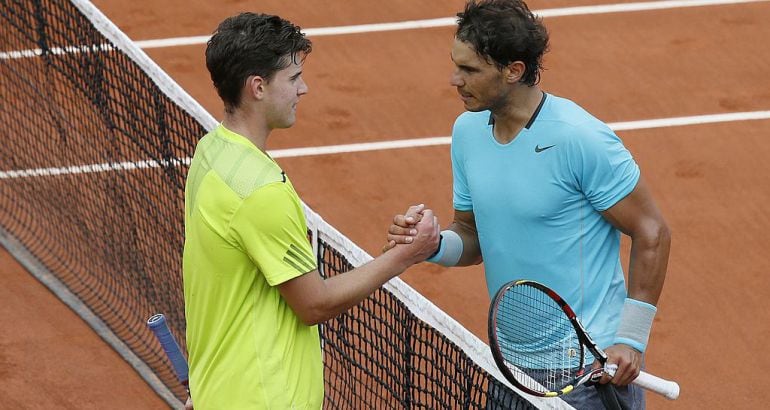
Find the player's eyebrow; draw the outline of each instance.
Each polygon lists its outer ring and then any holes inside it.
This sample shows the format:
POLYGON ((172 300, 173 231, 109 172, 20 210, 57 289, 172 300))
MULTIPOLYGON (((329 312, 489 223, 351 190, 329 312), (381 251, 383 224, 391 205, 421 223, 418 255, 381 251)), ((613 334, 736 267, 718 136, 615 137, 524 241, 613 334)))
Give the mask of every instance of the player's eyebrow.
POLYGON ((474 72, 480 71, 477 67, 471 66, 464 64, 458 64, 455 60, 452 54, 450 52, 450 58, 457 67, 465 71, 474 72))

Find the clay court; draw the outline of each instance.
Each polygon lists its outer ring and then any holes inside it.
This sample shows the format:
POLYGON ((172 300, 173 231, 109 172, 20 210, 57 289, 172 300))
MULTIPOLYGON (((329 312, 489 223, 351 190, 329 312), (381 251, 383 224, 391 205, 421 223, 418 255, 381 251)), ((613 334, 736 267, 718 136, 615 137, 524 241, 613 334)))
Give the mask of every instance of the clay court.
MULTIPOLYGON (((683 393, 674 403, 648 393, 649 409, 763 409, 770 380, 764 372, 770 365, 763 341, 770 339, 770 310, 765 308, 770 286, 764 274, 770 271, 770 213, 770 113, 770 46, 770 1, 545 17, 551 36, 551 50, 546 56, 541 86, 547 92, 572 99, 600 119, 618 126, 617 132, 636 159, 674 234, 667 278, 646 357, 647 371, 679 381, 683 393), (759 112, 759 118, 708 122, 699 116, 759 112), (670 118, 691 117, 681 126, 670 118), (652 125, 641 121, 668 118, 652 125)), ((297 125, 273 134, 268 145, 273 150, 448 136, 462 105, 449 82, 453 26, 311 37, 314 46, 303 73, 311 91, 299 103, 297 125)), ((168 407, 122 358, 5 252, 0 255, 0 301, 0 409, 31 409, 155 409, 168 407)), ((417 202, 434 208, 444 226, 452 220, 449 145, 440 145, 277 158, 305 202, 331 224, 372 255, 380 252, 391 217, 417 202)), ((94 4, 132 39, 137 41, 207 35, 227 16, 246 10, 280 14, 307 29, 451 17, 462 8, 462 0, 281 1, 277 0, 216 2, 169 0, 164 2, 99 0, 94 4)), ((423 263, 400 277, 485 341, 488 301, 482 267, 447 269, 423 263)), ((218 120, 222 109, 204 66, 204 44, 148 48, 144 51, 218 120)), ((602 4, 631 4, 616 0, 531 0, 533 11, 602 4)))

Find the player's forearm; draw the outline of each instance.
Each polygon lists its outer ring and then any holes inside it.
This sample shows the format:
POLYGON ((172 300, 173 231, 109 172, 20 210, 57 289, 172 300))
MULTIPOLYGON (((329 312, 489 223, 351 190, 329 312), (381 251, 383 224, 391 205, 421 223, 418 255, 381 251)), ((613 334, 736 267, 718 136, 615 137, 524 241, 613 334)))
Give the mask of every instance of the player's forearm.
POLYGON ((467 266, 479 264, 482 260, 478 235, 475 229, 468 227, 461 223, 455 221, 447 228, 458 234, 462 240, 463 246, 462 256, 460 258, 456 266, 467 266))
POLYGON ((628 290, 630 298, 656 305, 662 290, 666 274, 671 242, 671 233, 664 221, 650 221, 642 232, 636 233, 632 238, 629 272, 629 281, 628 290))
POLYGON ((628 297, 624 302, 620 315, 619 324, 615 335, 614 344, 621 344, 626 345, 641 353, 645 352, 656 312, 658 300, 661 293, 665 278, 671 239, 670 232, 661 218, 647 218, 640 221, 632 235, 631 257, 629 273, 628 297))
POLYGON ((369 262, 351 271, 331 277, 323 281, 323 287, 320 294, 316 294, 308 303, 312 303, 302 319, 306 324, 317 324, 335 317, 359 303, 387 281, 403 272, 410 265, 401 258, 397 257, 396 252, 388 252, 369 262))

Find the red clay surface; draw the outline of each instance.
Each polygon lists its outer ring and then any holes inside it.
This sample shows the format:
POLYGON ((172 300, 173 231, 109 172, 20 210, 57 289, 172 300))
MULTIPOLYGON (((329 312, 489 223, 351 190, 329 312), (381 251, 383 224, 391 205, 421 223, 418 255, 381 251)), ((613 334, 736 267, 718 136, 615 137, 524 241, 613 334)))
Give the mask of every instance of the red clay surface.
MULTIPOLYGON (((765 205, 770 202, 770 120, 760 120, 618 132, 640 165, 674 233, 668 276, 656 319, 647 360, 648 371, 679 381, 683 393, 676 403, 648 394, 648 409, 763 408, 766 400, 757 393, 770 389, 770 379, 763 373, 770 365, 763 343, 770 338, 770 310, 763 308, 770 291, 767 279, 770 220, 765 205)), ((545 20, 551 32, 551 51, 546 57, 542 86, 549 92, 571 98, 603 120, 611 122, 770 109, 767 69, 770 64, 770 49, 762 45, 770 35, 770 3, 749 4, 552 18, 545 20)), ((454 31, 452 27, 314 38, 314 51, 306 62, 305 75, 311 91, 300 103, 296 127, 273 134, 269 149, 326 145, 448 135, 462 107, 448 81, 451 65, 448 53, 454 31)), ((0 336, 0 408, 116 408, 151 409, 165 406, 124 362, 81 321, 4 255, 0 262, 6 285, 0 288, 5 329, 19 329, 0 336), (16 318, 24 315, 29 322, 20 329, 16 318), (25 344, 38 337, 36 352, 25 344)), ((378 253, 392 214, 404 211, 409 204, 423 202, 436 210, 445 226, 452 216, 449 146, 434 147, 279 159, 305 201, 334 226, 372 254, 378 253)), ((95 4, 134 40, 209 34, 223 17, 255 7, 254 2, 167 2, 99 0, 95 4)), ((278 13, 307 28, 446 17, 461 9, 461 0, 328 2, 271 0, 260 2, 260 11, 278 13)), ((488 299, 482 268, 445 269, 424 264, 413 268, 401 277, 485 341, 488 299)), ((151 57, 217 118, 221 118, 220 103, 205 71, 202 45, 146 50, 151 57)), ((617 2, 531 1, 533 9, 617 2)))

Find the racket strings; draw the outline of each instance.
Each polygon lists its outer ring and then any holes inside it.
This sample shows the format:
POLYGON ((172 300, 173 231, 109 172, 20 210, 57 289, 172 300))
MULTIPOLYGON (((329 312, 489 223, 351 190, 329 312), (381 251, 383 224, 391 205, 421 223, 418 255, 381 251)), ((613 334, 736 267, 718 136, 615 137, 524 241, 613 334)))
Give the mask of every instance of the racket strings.
POLYGON ((498 303, 496 322, 499 347, 508 368, 516 380, 529 389, 543 393, 558 391, 572 384, 582 370, 583 356, 582 346, 571 323, 558 304, 547 295, 538 289, 527 285, 516 285, 509 289, 498 303))

